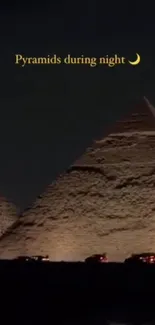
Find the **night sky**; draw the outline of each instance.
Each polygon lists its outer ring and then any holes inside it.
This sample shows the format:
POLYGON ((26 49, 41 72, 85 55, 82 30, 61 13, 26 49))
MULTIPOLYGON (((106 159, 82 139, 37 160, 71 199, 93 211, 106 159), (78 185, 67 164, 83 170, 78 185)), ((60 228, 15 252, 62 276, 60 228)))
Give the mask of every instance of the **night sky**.
POLYGON ((70 1, 51 5, 25 7, 25 3, 1 7, 0 21, 1 27, 1 48, 0 52, 1 78, 1 88, 0 105, 1 109, 0 130, 1 153, 0 160, 0 188, 1 194, 14 202, 22 210, 32 203, 39 194, 85 150, 87 146, 91 145, 93 139, 98 138, 106 133, 107 125, 111 125, 127 111, 131 109, 132 105, 144 95, 148 97, 151 102, 155 105, 155 56, 154 33, 155 27, 154 18, 151 14, 151 8, 144 7, 134 9, 134 14, 129 7, 129 0, 124 3, 124 9, 118 6, 118 2, 113 6, 102 7, 99 2, 87 1, 83 4, 74 4, 70 1), (15 65, 15 54, 19 53, 28 56, 44 56, 56 54, 60 56, 65 56, 69 53, 73 56, 101 56, 117 54, 134 60, 136 51, 141 55, 141 64, 135 67, 128 65, 109 68, 102 66, 94 68, 87 66, 67 66, 63 65, 57 66, 49 65, 20 67, 15 65))

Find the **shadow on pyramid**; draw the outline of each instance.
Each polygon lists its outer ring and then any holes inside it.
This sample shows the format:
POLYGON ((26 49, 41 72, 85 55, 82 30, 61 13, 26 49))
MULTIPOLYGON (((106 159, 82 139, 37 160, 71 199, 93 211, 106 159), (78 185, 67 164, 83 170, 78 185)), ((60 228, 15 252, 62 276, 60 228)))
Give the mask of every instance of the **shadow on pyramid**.
POLYGON ((1 237, 0 246, 0 258, 13 258, 18 255, 48 255, 53 261, 66 260, 82 260, 89 255, 106 251, 110 260, 122 260, 131 253, 154 250, 155 244, 155 130, 155 110, 146 97, 134 106, 135 107, 128 116, 117 122, 113 128, 109 129, 107 137, 95 142, 71 167, 46 189, 44 193, 38 197, 32 207, 28 208, 23 214, 18 225, 1 237))

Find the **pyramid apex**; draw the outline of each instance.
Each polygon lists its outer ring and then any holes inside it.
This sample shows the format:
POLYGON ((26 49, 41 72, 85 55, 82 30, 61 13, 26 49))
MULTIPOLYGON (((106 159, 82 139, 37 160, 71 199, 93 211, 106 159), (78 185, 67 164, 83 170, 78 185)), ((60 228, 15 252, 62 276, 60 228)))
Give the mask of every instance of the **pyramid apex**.
POLYGON ((151 131, 155 131, 155 109, 146 96, 142 96, 144 97, 136 103, 135 103, 134 107, 131 107, 127 114, 124 114, 124 117, 119 120, 117 120, 113 126, 113 128, 110 133, 139 132, 147 131, 147 132, 151 131))
POLYGON ((143 96, 143 99, 148 106, 150 103, 149 99, 145 96, 143 96))

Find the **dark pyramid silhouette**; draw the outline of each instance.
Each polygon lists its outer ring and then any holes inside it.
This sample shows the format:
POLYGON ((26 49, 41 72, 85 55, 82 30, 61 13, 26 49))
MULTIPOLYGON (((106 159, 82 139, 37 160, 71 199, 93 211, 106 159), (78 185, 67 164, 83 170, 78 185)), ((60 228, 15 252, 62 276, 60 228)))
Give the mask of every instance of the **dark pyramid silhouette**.
POLYGON ((0 236, 1 236, 5 233, 7 229, 15 223, 17 223, 16 222, 18 218, 17 213, 17 209, 15 205, 4 197, 2 196, 0 196, 0 236))
POLYGON ((143 97, 143 99, 134 105, 128 114, 124 114, 124 117, 119 120, 116 121, 114 125, 108 131, 108 133, 118 133, 131 132, 150 131, 154 131, 155 129, 155 108, 150 104, 149 100, 145 97, 143 97))

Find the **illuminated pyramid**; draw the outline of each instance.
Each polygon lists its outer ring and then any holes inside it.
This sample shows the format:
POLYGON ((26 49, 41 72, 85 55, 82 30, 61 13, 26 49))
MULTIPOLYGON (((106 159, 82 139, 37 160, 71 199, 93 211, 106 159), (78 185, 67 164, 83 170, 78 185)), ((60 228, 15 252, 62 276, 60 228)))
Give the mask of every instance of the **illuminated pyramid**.
POLYGON ((80 260, 92 254, 106 251, 111 259, 124 259, 129 253, 155 250, 155 112, 152 106, 145 97, 125 120, 118 121, 108 136, 94 143, 92 147, 87 149, 84 155, 77 160, 57 181, 50 185, 44 193, 38 197, 34 205, 23 214, 19 225, 0 241, 0 257, 12 258, 19 254, 24 255, 48 254, 52 260, 80 260))

